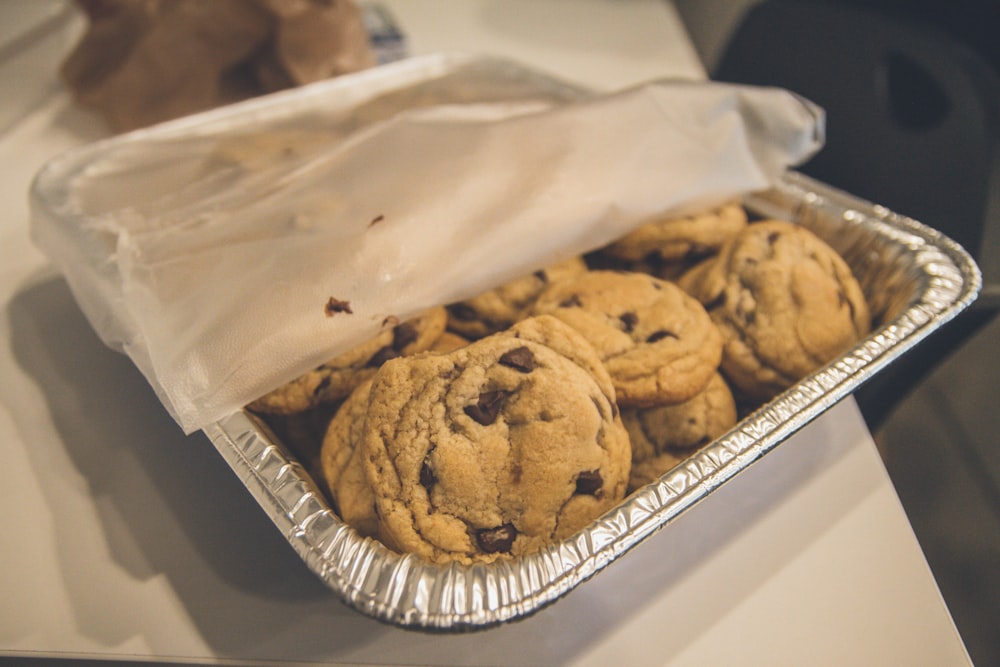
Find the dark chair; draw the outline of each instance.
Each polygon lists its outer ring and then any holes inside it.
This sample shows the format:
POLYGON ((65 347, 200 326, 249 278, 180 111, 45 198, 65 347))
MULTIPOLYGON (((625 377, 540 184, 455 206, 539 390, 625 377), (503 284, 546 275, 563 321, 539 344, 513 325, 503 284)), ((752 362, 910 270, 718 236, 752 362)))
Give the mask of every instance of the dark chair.
POLYGON ((749 8, 731 36, 712 75, 715 80, 782 87, 796 92, 824 107, 827 114, 827 143, 817 156, 799 169, 805 174, 934 227, 962 244, 984 269, 984 291, 976 303, 861 387, 855 395, 870 428, 876 431, 900 400, 936 366, 997 314, 1000 297, 997 277, 1000 188, 1000 77, 990 64, 948 34, 907 17, 834 2, 782 0, 767 0, 749 8))

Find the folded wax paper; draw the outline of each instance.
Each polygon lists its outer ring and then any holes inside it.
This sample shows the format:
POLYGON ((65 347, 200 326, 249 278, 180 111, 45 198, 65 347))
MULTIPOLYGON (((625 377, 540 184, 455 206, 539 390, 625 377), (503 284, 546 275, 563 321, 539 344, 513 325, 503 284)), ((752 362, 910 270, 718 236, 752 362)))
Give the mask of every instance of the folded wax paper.
MULTIPOLYGON (((405 87, 391 66, 321 84, 125 135, 55 160, 38 175, 33 192, 33 237, 64 274, 87 317, 105 343, 130 355, 184 431, 192 432, 230 414, 265 393, 429 307, 450 303, 614 240, 655 214, 691 212, 775 183, 787 169, 816 153, 823 141, 823 110, 787 91, 708 82, 661 81, 603 95, 526 94, 536 85, 512 86, 510 69, 495 79, 501 94, 490 95, 490 77, 480 67, 460 95, 398 95, 405 87), (378 78, 396 81, 390 95, 364 95, 357 90, 378 89, 378 78), (339 92, 334 103, 324 96, 324 84, 339 92)), ((415 64, 401 63, 399 71, 413 78, 415 64)), ((440 66, 430 68, 441 92, 440 66)))

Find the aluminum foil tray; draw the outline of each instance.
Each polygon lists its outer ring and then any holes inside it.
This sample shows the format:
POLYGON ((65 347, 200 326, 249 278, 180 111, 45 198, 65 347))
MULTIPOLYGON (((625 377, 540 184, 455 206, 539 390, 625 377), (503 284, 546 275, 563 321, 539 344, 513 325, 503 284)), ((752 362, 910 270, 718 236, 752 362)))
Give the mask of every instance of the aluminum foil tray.
POLYGON ((774 190, 745 199, 751 213, 795 221, 819 234, 845 257, 863 286, 876 322, 873 333, 850 350, 740 421, 734 428, 649 486, 642 488, 577 535, 543 551, 517 560, 475 565, 432 566, 414 556, 396 554, 370 538, 362 539, 339 520, 300 463, 249 413, 237 413, 205 430, 210 439, 309 567, 352 607, 376 618, 399 626, 454 631, 483 628, 528 615, 555 601, 597 573, 774 448, 971 304, 982 286, 979 269, 967 253, 953 241, 918 222, 833 189, 797 173, 792 173, 774 190))
MULTIPOLYGON (((982 286, 979 269, 965 251, 949 239, 919 223, 791 172, 776 189, 746 198, 745 205, 756 215, 792 220, 815 231, 843 255, 859 278, 876 320, 873 333, 849 351, 740 421, 734 428, 652 484, 639 490, 580 533, 543 551, 515 560, 473 565, 431 565, 415 556, 395 554, 373 539, 362 538, 338 519, 303 465, 264 424, 248 412, 238 412, 204 429, 210 440, 310 569, 352 608, 390 624, 423 630, 458 631, 484 628, 527 616, 554 602, 616 560, 767 453, 971 304, 982 286)), ((444 55, 411 59, 353 77, 350 84, 334 81, 173 122, 167 136, 285 127, 328 128, 332 118, 356 127, 407 105, 532 96, 558 100, 575 100, 587 93, 508 63, 444 55), (490 81, 488 90, 480 87, 486 73, 490 81)), ((57 195, 66 184, 50 184, 57 195)))

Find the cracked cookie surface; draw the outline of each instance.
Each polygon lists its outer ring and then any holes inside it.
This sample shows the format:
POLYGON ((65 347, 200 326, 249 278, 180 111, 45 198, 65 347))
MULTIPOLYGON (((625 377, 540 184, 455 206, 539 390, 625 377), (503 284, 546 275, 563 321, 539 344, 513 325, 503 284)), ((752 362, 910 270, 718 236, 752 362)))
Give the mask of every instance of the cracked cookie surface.
POLYGON ((612 378, 619 404, 623 406, 648 406, 682 402, 691 398, 704 388, 717 368, 721 357, 722 338, 702 305, 674 284, 647 274, 596 270, 552 284, 539 297, 532 311, 536 314, 550 313, 577 330, 593 345, 612 378))
POLYGON ((768 220, 753 223, 726 244, 718 256, 703 263, 681 278, 678 283, 703 303, 725 339, 721 370, 742 400, 766 401, 841 354, 867 334, 871 326, 869 310, 863 292, 845 261, 824 241, 804 227, 786 221, 768 220))
POLYGON ((380 539, 390 548, 419 555, 434 562, 478 562, 531 553, 582 528, 624 498, 632 452, 615 404, 614 389, 596 354, 584 338, 552 316, 525 319, 507 330, 446 354, 427 354, 388 361, 374 378, 369 402, 363 461, 378 512, 380 539))
POLYGON ((429 310, 416 317, 383 330, 369 341, 262 396, 247 406, 250 410, 265 414, 292 414, 345 398, 358 385, 373 376, 381 364, 391 358, 413 354, 427 350, 438 340, 444 331, 447 321, 447 314, 443 306, 429 310))

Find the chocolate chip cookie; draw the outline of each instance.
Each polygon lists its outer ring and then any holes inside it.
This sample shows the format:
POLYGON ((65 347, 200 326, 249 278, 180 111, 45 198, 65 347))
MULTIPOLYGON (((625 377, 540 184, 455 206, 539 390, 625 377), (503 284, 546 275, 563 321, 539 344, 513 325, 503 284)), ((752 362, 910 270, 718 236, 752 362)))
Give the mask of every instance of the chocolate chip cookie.
POLYGON ((674 467, 693 452, 716 439, 733 426, 737 420, 737 409, 731 390, 722 376, 716 373, 702 391, 691 399, 679 404, 646 408, 622 408, 622 420, 629 434, 632 447, 632 466, 629 489, 633 490, 656 479, 674 467))
POLYGON ((859 285, 845 261, 824 241, 804 227, 786 221, 768 220, 753 223, 726 244, 717 257, 696 268, 680 280, 680 284, 704 304, 725 338, 721 369, 741 400, 766 401, 841 354, 868 333, 871 324, 869 309, 859 285))
POLYGON ((575 257, 514 280, 470 299, 449 305, 449 330, 470 339, 476 339, 505 329, 526 316, 535 299, 549 283, 586 271, 587 267, 582 257, 575 257))
POLYGON ((481 562, 526 554, 575 533, 624 498, 631 458, 628 438, 615 404, 613 387, 596 354, 583 337, 553 317, 540 317, 523 320, 510 328, 447 354, 431 353, 395 359, 384 364, 374 378, 369 400, 363 462, 375 498, 381 540, 392 549, 419 555, 433 562, 481 562))
POLYGON ((372 377, 380 365, 386 360, 397 356, 414 354, 428 349, 444 332, 447 321, 447 314, 443 306, 429 310, 414 318, 384 329, 368 342, 324 364, 267 394, 248 405, 249 410, 264 414, 289 414, 306 410, 320 404, 331 403, 344 398, 363 381, 372 377))
POLYGON ((661 217, 648 221, 601 251, 608 256, 626 262, 641 270, 666 279, 673 279, 698 262, 717 253, 723 244, 748 225, 746 210, 737 202, 731 202, 709 211, 684 217, 661 217))
POLYGON ((553 283, 539 296, 533 308, 535 314, 551 314, 577 330, 593 345, 612 378, 619 404, 623 406, 649 406, 681 402, 691 398, 704 388, 717 369, 721 356, 722 338, 702 305, 674 284, 646 274, 595 270, 553 283))

